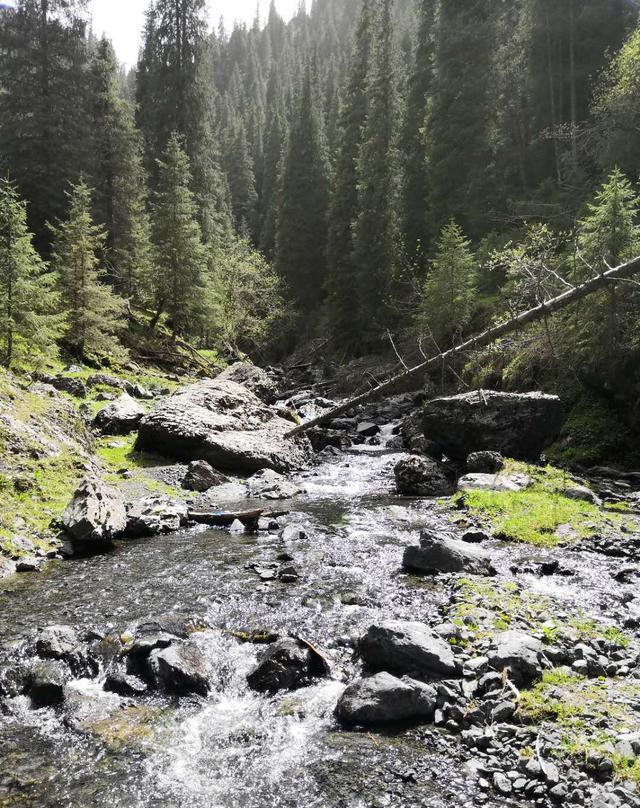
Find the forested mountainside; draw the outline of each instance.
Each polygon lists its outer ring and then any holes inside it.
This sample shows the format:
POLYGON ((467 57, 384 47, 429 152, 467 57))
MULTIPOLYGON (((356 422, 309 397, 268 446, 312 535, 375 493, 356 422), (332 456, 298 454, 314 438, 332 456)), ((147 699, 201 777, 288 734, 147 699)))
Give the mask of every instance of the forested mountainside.
MULTIPOLYGON (((158 0, 149 4, 138 66, 126 74, 118 64, 110 43, 92 35, 85 0, 18 0, 17 9, 0 11, 0 142, 2 214, 0 347, 5 365, 30 363, 59 350, 99 361, 139 351, 140 323, 148 326, 143 353, 153 352, 154 334, 179 337, 220 354, 273 358, 314 337, 329 338, 325 352, 338 358, 389 351, 389 334, 404 354, 434 354, 491 323, 640 253, 638 214, 640 55, 637 3, 626 0, 418 0, 316 0, 286 24, 272 3, 265 23, 207 30, 204 0, 158 0)), ((628 282, 450 369, 476 384, 554 388, 581 405, 576 417, 595 421, 617 407, 631 424, 637 418, 640 291, 628 282)))

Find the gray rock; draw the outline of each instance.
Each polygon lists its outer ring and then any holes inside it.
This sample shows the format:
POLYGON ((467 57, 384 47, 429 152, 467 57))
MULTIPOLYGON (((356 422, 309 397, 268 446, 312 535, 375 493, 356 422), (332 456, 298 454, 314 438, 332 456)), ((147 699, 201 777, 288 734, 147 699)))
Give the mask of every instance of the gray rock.
POLYGON ((149 657, 149 668, 154 686, 167 693, 178 695, 196 694, 206 697, 211 687, 205 658, 199 647, 190 640, 173 644, 165 649, 153 651, 149 657))
POLYGON ((598 507, 602 507, 602 500, 597 496, 595 492, 586 486, 575 483, 572 483, 565 488, 562 495, 570 499, 587 502, 598 507))
POLYGON ((119 398, 100 410, 95 416, 94 423, 101 432, 106 435, 126 435, 136 430, 146 411, 127 393, 123 393, 119 398))
POLYGON ((122 671, 113 671, 106 675, 104 686, 104 691, 115 693, 122 696, 140 696, 147 692, 147 685, 142 679, 136 676, 128 674, 122 671))
POLYGON ((542 650, 542 644, 539 640, 524 632, 515 630, 501 632, 495 638, 496 650, 490 657, 490 666, 500 672, 508 668, 510 678, 517 685, 527 684, 542 674, 542 669, 539 659, 539 655, 542 650))
POLYGON ((233 381, 219 379, 205 380, 184 388, 164 401, 141 421, 136 445, 138 449, 162 454, 180 461, 205 460, 218 469, 250 474, 265 468, 271 468, 281 472, 304 467, 310 459, 310 446, 305 437, 291 438, 286 436, 293 424, 282 418, 245 387, 233 381))
POLYGON ((330 674, 328 666, 323 657, 316 653, 307 645, 293 638, 283 638, 270 645, 259 658, 256 666, 247 676, 247 681, 250 688, 259 692, 274 693, 280 690, 294 690, 309 685, 314 679, 326 677, 330 674))
POLYGON ((187 523, 188 517, 187 505, 183 502, 164 495, 158 494, 149 496, 129 506, 127 513, 127 520, 125 534, 125 538, 138 538, 166 534, 177 531, 187 523))
POLYGON ((32 556, 30 557, 25 557, 18 560, 15 567, 17 573, 24 573, 37 572, 41 571, 43 560, 32 556))
POLYGON ((496 705, 491 712, 491 720, 495 723, 507 722, 512 718, 516 710, 516 703, 505 701, 496 705))
POLYGON ((507 776, 501 772, 495 772, 493 776, 493 783, 494 787, 499 794, 506 796, 511 794, 512 790, 512 786, 511 782, 507 776))
POLYGON ((365 438, 372 437, 380 433, 380 429, 377 424, 365 421, 358 424, 356 429, 358 437, 365 438))
POLYGON ((214 469, 208 462, 201 460, 194 460, 189 465, 183 483, 183 487, 188 490, 203 493, 208 491, 212 488, 228 482, 228 478, 214 469))
POLYGON ((278 395, 278 387, 274 380, 265 370, 250 363, 245 363, 239 362, 230 366, 217 376, 216 380, 221 382, 230 381, 241 385, 246 388, 254 394, 262 401, 268 404, 274 403, 278 395))
POLYGON ((406 674, 425 680, 457 677, 459 674, 450 645, 428 626, 419 622, 392 620, 370 627, 358 644, 361 656, 370 669, 377 671, 385 670, 402 675, 406 674))
POLYGON ((451 481, 440 463, 430 458, 413 455, 398 462, 394 469, 397 490, 399 494, 406 496, 431 497, 452 495, 454 488, 451 481))
POLYGON ((303 527, 295 524, 291 524, 284 527, 280 532, 279 537, 282 542, 287 543, 302 541, 307 538, 307 533, 303 527))
POLYGON ((251 477, 247 482, 247 492, 250 497, 271 500, 279 500, 292 498, 302 493, 301 489, 282 475, 270 469, 264 469, 251 477))
POLYGON ((432 399, 423 408, 422 423, 425 436, 442 446, 446 454, 456 459, 465 460, 470 453, 484 450, 497 451, 506 456, 521 459, 537 460, 544 449, 558 436, 562 423, 562 407, 559 397, 536 392, 522 394, 480 390, 455 396, 432 399))
POLYGON ((59 375, 55 376, 45 375, 39 375, 38 380, 48 385, 59 391, 67 393, 77 398, 86 398, 87 394, 87 389, 85 384, 81 379, 63 376, 59 375))
POLYGON ((478 575, 495 575, 496 571, 491 562, 491 557, 486 551, 462 541, 457 540, 423 531, 419 546, 412 546, 405 549, 403 560, 403 567, 407 570, 426 574, 449 573, 457 573, 461 572, 478 575))
POLYGON ((505 463, 503 457, 499 452, 485 451, 475 452, 468 455, 466 462, 467 473, 495 474, 503 470, 505 463))
POLYGON ((336 710, 337 717, 343 723, 350 726, 357 725, 374 727, 400 721, 429 719, 433 717, 436 705, 436 694, 433 687, 407 677, 397 678, 386 672, 382 672, 373 676, 359 680, 348 687, 340 697, 336 710))
POLYGON ((69 671, 62 662, 51 660, 42 660, 35 663, 29 673, 27 689, 33 703, 34 707, 45 707, 54 706, 62 703, 64 699, 64 688, 70 678, 69 671))
POLYGON ((502 492, 516 492, 521 491, 533 485, 533 481, 528 475, 516 473, 510 474, 477 474, 468 474, 460 478, 458 482, 458 491, 480 490, 502 492))
POLYGON ((419 409, 406 417, 402 423, 401 434, 403 445, 407 450, 415 454, 431 455, 438 458, 441 454, 438 448, 426 439, 422 427, 422 414, 419 409))
POLYGON ((125 505, 119 493, 94 476, 87 476, 81 483, 62 516, 62 523, 75 549, 94 551, 100 551, 110 548, 114 539, 124 531, 127 521, 125 505))

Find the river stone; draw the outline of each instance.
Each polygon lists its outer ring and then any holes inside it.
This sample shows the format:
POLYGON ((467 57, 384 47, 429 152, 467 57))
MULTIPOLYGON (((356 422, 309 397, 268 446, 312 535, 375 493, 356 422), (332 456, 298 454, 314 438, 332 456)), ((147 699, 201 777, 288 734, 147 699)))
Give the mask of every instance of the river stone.
POLYGON ((479 490, 501 492, 516 492, 521 491, 529 487, 533 484, 533 480, 529 476, 520 473, 504 474, 503 473, 497 474, 473 473, 461 477, 458 482, 458 491, 479 490))
POLYGON ((194 642, 186 641, 173 644, 165 649, 153 651, 149 658, 149 668, 154 686, 167 693, 178 695, 196 694, 206 697, 211 687, 205 658, 199 647, 194 642))
POLYGON ((406 547, 403 558, 403 567, 407 570, 426 574, 449 573, 465 573, 475 575, 495 575, 496 571, 487 552, 481 548, 444 536, 433 534, 428 531, 422 531, 419 546, 406 547))
POLYGON ((98 551, 110 549, 114 538, 123 532, 128 522, 124 503, 119 493, 95 476, 88 476, 83 479, 62 516, 62 523, 75 549, 98 551))
POLYGON ((264 469, 251 477, 247 482, 247 492, 250 497, 271 500, 279 500, 292 498, 302 493, 301 489, 282 475, 270 469, 264 469))
POLYGON ((539 655, 542 650, 542 644, 539 640, 525 632, 514 630, 499 633, 495 638, 496 649, 490 656, 490 666, 498 672, 508 669, 511 680, 517 685, 526 685, 541 675, 542 669, 539 659, 539 655))
POLYGON ((185 489, 201 493, 207 492, 212 488, 223 484, 229 481, 227 477, 214 469, 208 462, 201 460, 191 461, 188 467, 185 477, 182 484, 185 489))
POLYGON ((188 517, 187 505, 182 501, 173 499, 165 495, 158 494, 149 496, 129 506, 127 513, 127 521, 125 533, 125 538, 136 538, 167 534, 177 531, 187 523, 188 517))
POLYGON ((36 635, 33 645, 35 652, 40 658, 57 660, 65 662, 76 676, 87 675, 96 675, 98 670, 97 664, 84 645, 73 628, 63 625, 55 625, 44 628, 36 635))
POLYGON ((466 469, 469 474, 495 474, 503 470, 505 465, 504 460, 500 452, 484 451, 469 453, 466 462, 466 469))
POLYGON ((371 670, 378 671, 385 670, 402 675, 406 674, 425 680, 456 677, 458 672, 451 646, 428 626, 419 622, 392 620, 370 627, 358 644, 361 656, 371 670))
POLYGON ((280 690, 294 690, 309 685, 313 679, 328 676, 330 672, 327 664, 319 654, 315 653, 305 644, 293 638, 283 638, 270 645, 260 656, 257 664, 247 676, 247 681, 250 688, 259 692, 274 693, 280 690))
POLYGON ((27 689, 33 703, 34 707, 46 707, 58 705, 64 701, 64 689, 70 677, 69 671, 62 662, 53 660, 42 660, 35 663, 31 669, 29 675, 27 689))
POLYGON ((292 423, 280 417, 275 410, 264 404, 254 393, 236 382, 219 378, 206 380, 183 388, 160 404, 141 421, 136 445, 137 449, 162 454, 180 461, 205 460, 216 468, 234 472, 251 474, 266 467, 282 472, 304 467, 310 459, 310 445, 305 437, 291 438, 286 436, 292 427, 292 423))
POLYGON ((105 435, 126 435, 136 430, 146 411, 133 398, 124 392, 119 398, 97 412, 94 421, 95 426, 105 435))
POLYGON ((220 374, 215 378, 219 381, 231 381, 242 385, 257 396, 260 400, 268 404, 272 403, 276 400, 278 393, 277 385, 272 377, 264 369, 249 363, 238 362, 228 367, 220 374))
POLYGON ((445 496, 452 494, 454 489, 452 484, 442 467, 437 461, 427 457, 414 456, 399 460, 394 469, 397 490, 399 494, 406 496, 430 497, 445 496))
POLYGON ((526 460, 538 460, 542 451, 558 436, 562 423, 562 406, 559 397, 536 392, 526 393, 506 393, 488 390, 478 390, 454 396, 433 399, 424 406, 422 414, 422 424, 425 436, 439 444, 450 458, 465 460, 470 453, 487 450, 499 452, 506 456, 526 460))
POLYGON ((339 700, 336 710, 337 717, 343 724, 375 727, 395 722, 420 719, 429 719, 433 716, 436 705, 436 692, 434 688, 426 684, 407 677, 397 678, 386 672, 382 672, 373 676, 359 680, 347 687, 339 700))
POLYGON ((108 692, 114 693, 121 696, 140 696, 147 692, 147 685, 142 679, 136 676, 128 674, 120 669, 107 674, 104 684, 103 689, 108 692))

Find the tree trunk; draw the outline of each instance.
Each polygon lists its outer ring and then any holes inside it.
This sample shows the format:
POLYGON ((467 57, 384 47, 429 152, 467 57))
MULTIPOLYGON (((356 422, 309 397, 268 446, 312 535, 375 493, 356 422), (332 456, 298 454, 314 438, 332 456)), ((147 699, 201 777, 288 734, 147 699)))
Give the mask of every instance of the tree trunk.
POLYGON ((545 319, 548 315, 567 307, 614 282, 625 279, 640 271, 640 256, 631 261, 609 270, 570 290, 484 332, 456 347, 441 353, 398 375, 367 392, 348 400, 320 416, 300 426, 288 433, 289 438, 304 433, 310 429, 332 420, 355 406, 366 403, 385 393, 390 393, 401 382, 432 369, 443 366, 449 361, 469 351, 486 347, 502 337, 514 332, 525 326, 545 319))

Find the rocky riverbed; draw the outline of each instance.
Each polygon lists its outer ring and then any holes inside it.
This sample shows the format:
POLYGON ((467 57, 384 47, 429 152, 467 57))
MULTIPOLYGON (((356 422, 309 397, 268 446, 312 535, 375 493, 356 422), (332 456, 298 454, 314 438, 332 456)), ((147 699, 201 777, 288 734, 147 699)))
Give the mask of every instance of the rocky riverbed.
MULTIPOLYGON (((0 805, 77 806, 319 806, 588 805, 597 808, 638 805, 636 755, 640 748, 640 692, 635 515, 634 480, 602 470, 592 481, 597 502, 583 519, 539 544, 512 541, 522 525, 508 526, 491 501, 457 488, 449 468, 427 465, 427 477, 449 488, 438 499, 397 494, 398 464, 403 484, 414 485, 420 465, 403 447, 417 439, 403 420, 414 406, 411 395, 361 411, 311 436, 317 453, 305 471, 263 470, 248 483, 236 476, 206 480, 208 469, 158 460, 145 466, 144 476, 163 486, 181 485, 188 474, 192 489, 173 514, 149 501, 149 492, 122 516, 125 524, 148 525, 123 542, 114 530, 113 547, 105 554, 49 562, 37 576, 9 577, 0 583, 0 632, 3 638, 0 684, 0 805), (190 508, 231 513, 265 509, 256 529, 187 527, 190 508)), ((550 497, 558 508, 579 483, 538 467, 508 464, 499 477, 509 496, 550 497)), ((328 403, 304 393, 288 403, 309 418, 328 403)), ((121 491, 136 492, 141 471, 120 468, 121 491)), ((238 453, 238 443, 216 437, 211 452, 238 453)), ((279 421, 266 427, 277 453, 279 421)), ((488 473, 481 457, 476 475, 488 473)))

